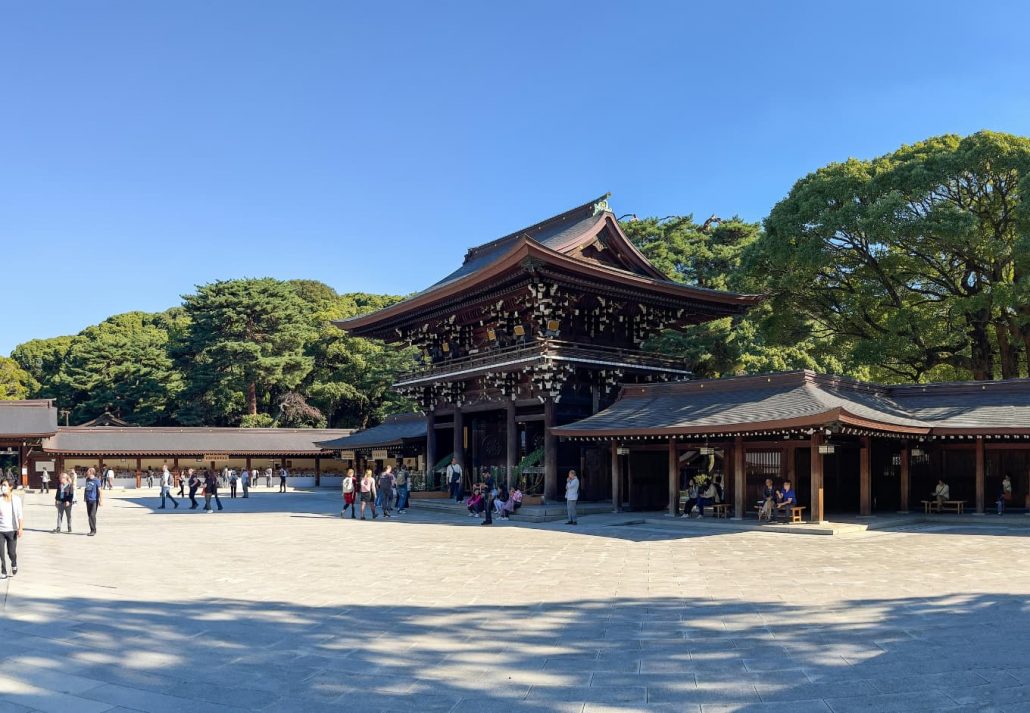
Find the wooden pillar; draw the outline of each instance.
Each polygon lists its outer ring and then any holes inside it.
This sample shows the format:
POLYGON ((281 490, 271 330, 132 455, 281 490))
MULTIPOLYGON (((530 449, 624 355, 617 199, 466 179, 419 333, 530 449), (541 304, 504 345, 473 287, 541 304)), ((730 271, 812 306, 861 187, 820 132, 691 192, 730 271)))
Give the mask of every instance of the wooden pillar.
POLYGON ((910 447, 907 441, 902 446, 900 454, 900 465, 899 482, 900 492, 900 512, 908 512, 909 508, 910 474, 910 447))
POLYGON ((462 469, 463 475, 462 488, 464 488, 464 480, 469 477, 466 469, 465 456, 464 423, 463 415, 459 406, 455 403, 453 422, 453 456, 462 469))
POLYGON ((556 424, 555 401, 549 397, 544 404, 544 502, 555 502, 558 498, 558 438, 552 434, 552 429, 556 424))
POLYGON ((142 470, 141 457, 136 457, 136 471, 135 475, 136 483, 136 487, 138 490, 141 486, 142 470))
POLYGON ((611 465, 612 493, 613 511, 617 513, 622 512, 622 499, 621 486, 622 482, 621 471, 621 461, 618 452, 620 445, 616 440, 611 443, 611 465))
POLYGON ((797 449, 795 444, 792 443, 785 446, 785 479, 788 480, 797 488, 798 484, 796 477, 796 457, 797 449))
POLYGON ((668 509, 668 514, 674 517, 678 514, 679 492, 680 492, 679 481, 679 471, 678 452, 675 439, 670 436, 668 444, 668 490, 669 494, 668 509))
POLYGON ((743 438, 737 435, 734 440, 733 451, 734 502, 734 519, 739 520, 743 519, 745 504, 745 458, 743 438))
POLYGON ((860 515, 867 516, 871 515, 872 504, 871 493, 871 439, 867 435, 860 438, 860 472, 859 476, 860 482, 860 515))
POLYGON ((817 432, 812 435, 810 449, 811 472, 810 479, 811 498, 810 513, 810 522, 819 523, 824 521, 824 492, 823 471, 824 467, 823 456, 819 451, 819 446, 823 445, 824 439, 822 432, 817 432))
POLYGON ((984 514, 985 488, 985 454, 984 441, 982 436, 976 436, 975 465, 975 470, 976 514, 984 514))
POLYGON ((425 463, 425 486, 426 490, 435 490, 436 486, 434 469, 438 459, 437 456, 435 426, 436 418, 435 409, 431 409, 426 412, 426 440, 425 463))
MULTIPOLYGON (((320 487, 320 479, 321 473, 320 466, 321 456, 315 456, 315 487, 320 487)), ((248 471, 250 468, 250 460, 248 457, 247 461, 247 465, 248 471)))
POLYGON ((28 488, 29 484, 29 465, 27 461, 27 449, 23 443, 19 448, 19 465, 20 471, 18 474, 18 479, 22 486, 22 488, 28 488))
POLYGON ((506 455, 507 485, 509 492, 515 484, 515 470, 517 466, 519 453, 518 430, 516 418, 516 405, 513 399, 506 404, 506 455))

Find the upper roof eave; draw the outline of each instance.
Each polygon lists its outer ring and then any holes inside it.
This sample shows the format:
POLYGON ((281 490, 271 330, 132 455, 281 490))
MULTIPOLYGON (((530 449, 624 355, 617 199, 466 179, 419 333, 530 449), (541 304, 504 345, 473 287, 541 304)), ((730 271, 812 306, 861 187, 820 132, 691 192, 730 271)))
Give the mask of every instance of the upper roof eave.
POLYGON ((547 264, 574 272, 603 279, 613 279, 668 296, 712 303, 734 308, 740 312, 765 299, 765 295, 746 295, 694 287, 656 278, 650 278, 596 264, 580 261, 546 247, 523 235, 509 251, 488 267, 375 312, 334 322, 337 327, 352 332, 371 329, 375 325, 400 316, 408 312, 434 304, 483 282, 492 281, 505 272, 519 267, 525 258, 536 258, 547 264))

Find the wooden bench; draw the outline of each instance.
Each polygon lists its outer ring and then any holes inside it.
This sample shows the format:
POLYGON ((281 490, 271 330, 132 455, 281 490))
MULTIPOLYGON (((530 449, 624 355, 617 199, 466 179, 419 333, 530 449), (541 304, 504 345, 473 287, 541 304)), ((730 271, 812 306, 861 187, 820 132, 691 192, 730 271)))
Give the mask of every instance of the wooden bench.
POLYGON ((947 511, 954 512, 957 514, 964 514, 964 509, 966 501, 962 500, 946 500, 939 507, 936 500, 923 500, 924 509, 924 513, 928 514, 936 512, 941 513, 947 511))
MULTIPOLYGON (((773 508, 772 512, 773 516, 771 521, 776 520, 779 513, 784 513, 786 522, 793 523, 799 523, 803 522, 802 517, 802 513, 806 510, 806 506, 793 506, 789 508, 773 508), (789 517, 787 514, 789 509, 789 517)), ((760 501, 754 508, 756 512, 760 514, 762 506, 760 501)))
POLYGON ((718 503, 710 506, 713 512, 713 516, 716 518, 721 518, 725 519, 729 517, 733 507, 728 503, 718 503))

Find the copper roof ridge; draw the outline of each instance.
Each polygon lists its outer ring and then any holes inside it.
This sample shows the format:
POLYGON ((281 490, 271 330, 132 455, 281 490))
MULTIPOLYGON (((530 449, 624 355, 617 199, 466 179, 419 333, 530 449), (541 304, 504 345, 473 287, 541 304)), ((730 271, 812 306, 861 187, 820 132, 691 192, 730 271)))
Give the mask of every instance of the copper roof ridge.
POLYGON ((526 227, 521 228, 506 235, 472 247, 468 248, 466 253, 465 262, 484 251, 496 247, 505 241, 523 236, 532 238, 529 233, 561 220, 567 220, 575 214, 586 209, 594 206, 610 197, 612 193, 608 192, 599 197, 580 205, 526 227))

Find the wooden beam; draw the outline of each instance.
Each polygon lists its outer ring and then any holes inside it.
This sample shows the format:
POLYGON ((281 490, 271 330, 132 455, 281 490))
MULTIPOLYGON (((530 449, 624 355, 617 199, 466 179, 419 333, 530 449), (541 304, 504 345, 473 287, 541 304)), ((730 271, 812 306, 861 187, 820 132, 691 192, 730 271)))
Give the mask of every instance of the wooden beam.
POLYGON ((977 436, 975 447, 975 466, 976 488, 976 511, 979 515, 984 513, 985 487, 985 454, 984 441, 982 436, 977 436))
POLYGON ((435 474, 433 470, 438 459, 437 455, 436 440, 436 415, 435 410, 430 410, 426 412, 427 434, 425 460, 425 487, 432 490, 436 490, 435 474))
POLYGON ((816 523, 824 522, 824 499, 823 456, 819 451, 819 446, 823 444, 824 438, 822 432, 818 431, 812 435, 810 450, 810 459, 811 463, 810 474, 810 488, 811 492, 810 521, 816 523))
POLYGON ((610 449, 611 461, 612 495, 613 511, 617 513, 622 512, 622 500, 621 485, 622 481, 621 474, 621 460, 618 454, 618 449, 620 445, 618 441, 612 441, 610 449))
POLYGON ((668 511, 669 515, 675 517, 678 513, 679 491, 679 473, 678 452, 675 439, 669 437, 668 446, 668 511))
POLYGON ((745 504, 745 458, 743 438, 739 436, 734 439, 733 452, 734 499, 734 519, 739 520, 743 519, 745 504))
POLYGON ((863 436, 860 440, 860 471, 859 475, 860 483, 860 515, 867 516, 871 515, 872 502, 871 495, 871 440, 869 436, 863 436))
POLYGON ((910 474, 910 447, 907 442, 902 445, 900 456, 900 471, 899 475, 900 499, 900 512, 908 512, 909 508, 910 474))
POLYGON ((552 433, 552 429, 556 424, 555 404, 553 399, 549 398, 544 403, 544 496, 545 502, 556 502, 558 498, 558 438, 552 433))
POLYGON ((507 485, 509 492, 515 483, 515 470, 518 463, 518 450, 519 446, 518 437, 518 425, 516 419, 516 405, 514 401, 508 401, 506 408, 506 453, 507 485))

